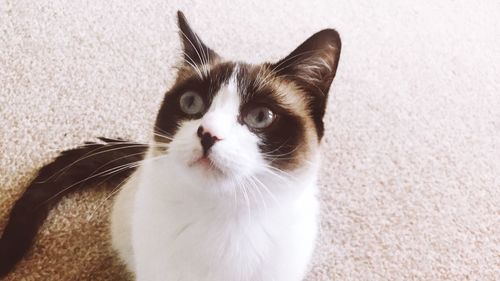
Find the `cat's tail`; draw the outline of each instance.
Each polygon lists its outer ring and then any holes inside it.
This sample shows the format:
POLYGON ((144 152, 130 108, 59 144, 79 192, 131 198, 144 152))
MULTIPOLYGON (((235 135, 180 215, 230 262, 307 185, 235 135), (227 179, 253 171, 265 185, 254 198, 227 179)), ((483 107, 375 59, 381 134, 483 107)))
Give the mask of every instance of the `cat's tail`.
POLYGON ((103 138, 99 139, 104 143, 87 143, 83 146, 63 152, 52 162, 40 169, 37 175, 17 201, 10 213, 8 222, 0 239, 0 279, 6 276, 22 258, 29 249, 32 244, 40 226, 46 218, 50 209, 65 195, 81 188, 107 182, 120 183, 134 171, 137 163, 143 159, 148 145, 103 138))

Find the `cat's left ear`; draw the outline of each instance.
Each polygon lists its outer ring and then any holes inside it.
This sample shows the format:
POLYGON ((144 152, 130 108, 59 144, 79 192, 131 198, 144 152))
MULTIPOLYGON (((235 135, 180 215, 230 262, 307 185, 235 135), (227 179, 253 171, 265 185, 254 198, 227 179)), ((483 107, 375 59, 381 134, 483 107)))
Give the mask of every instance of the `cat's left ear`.
POLYGON ((181 11, 177 11, 179 31, 183 47, 184 56, 184 60, 186 64, 200 65, 209 64, 219 59, 218 54, 204 44, 204 43, 196 33, 192 30, 187 21, 184 15, 181 11))
POLYGON ((332 29, 325 29, 313 35, 304 42, 285 58, 271 66, 277 73, 277 75, 294 82, 309 95, 311 113, 316 124, 319 137, 321 138, 323 134, 323 120, 329 90, 336 73, 341 50, 341 40, 338 32, 332 29))
POLYGON ((314 34, 304 42, 285 58, 273 65, 277 69, 278 75, 285 75, 292 80, 297 80, 319 90, 326 96, 337 70, 341 49, 341 40, 338 32, 332 29, 326 29, 314 34))

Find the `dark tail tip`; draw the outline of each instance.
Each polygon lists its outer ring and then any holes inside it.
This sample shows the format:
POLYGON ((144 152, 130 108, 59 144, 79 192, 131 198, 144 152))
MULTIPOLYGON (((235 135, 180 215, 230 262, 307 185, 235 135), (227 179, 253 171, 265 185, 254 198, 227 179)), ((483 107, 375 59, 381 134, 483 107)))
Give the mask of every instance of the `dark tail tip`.
POLYGON ((0 279, 4 278, 14 267, 16 263, 16 259, 13 258, 8 256, 7 251, 8 251, 1 241, 0 242, 0 279))
POLYGON ((31 196, 25 195, 23 200, 18 200, 11 211, 9 220, 0 239, 0 279, 4 277, 9 273, 28 251, 32 244, 38 228, 43 220, 48 215, 48 208, 44 207, 40 208, 37 210, 31 207, 32 203, 31 196))

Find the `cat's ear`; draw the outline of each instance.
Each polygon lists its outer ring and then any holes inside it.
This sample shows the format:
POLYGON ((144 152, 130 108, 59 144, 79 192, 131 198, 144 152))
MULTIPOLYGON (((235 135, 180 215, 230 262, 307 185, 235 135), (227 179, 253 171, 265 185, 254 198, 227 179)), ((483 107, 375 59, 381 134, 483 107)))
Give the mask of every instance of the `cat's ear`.
POLYGON ((326 96, 337 70, 341 49, 341 40, 338 32, 332 29, 325 29, 313 35, 304 42, 286 57, 272 66, 277 70, 278 74, 297 82, 303 87, 310 88, 311 90, 320 91, 322 95, 326 96))
POLYGON ((181 39, 184 54, 184 61, 186 64, 201 65, 208 64, 212 63, 220 57, 213 51, 213 50, 206 46, 197 34, 192 30, 187 21, 184 15, 181 11, 177 11, 178 20, 179 32, 181 39))
POLYGON ((272 66, 277 75, 294 82, 309 95, 309 105, 317 130, 318 136, 321 138, 323 134, 323 117, 325 112, 329 89, 335 76, 339 60, 341 49, 341 40, 338 32, 332 29, 325 29, 313 35, 304 42, 286 57, 272 66))

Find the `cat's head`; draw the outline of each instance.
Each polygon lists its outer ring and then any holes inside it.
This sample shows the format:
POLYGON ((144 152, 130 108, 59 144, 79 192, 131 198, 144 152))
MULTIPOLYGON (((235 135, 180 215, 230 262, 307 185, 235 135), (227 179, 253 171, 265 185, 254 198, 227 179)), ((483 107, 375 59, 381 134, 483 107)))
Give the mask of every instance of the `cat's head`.
POLYGON ((282 60, 274 63, 265 63, 256 65, 239 62, 226 61, 213 50, 206 46, 196 33, 189 26, 183 14, 178 12, 178 21, 183 49, 183 59, 174 85, 166 94, 156 121, 154 142, 167 145, 166 153, 188 174, 201 175, 208 180, 214 180, 256 178, 267 175, 289 174, 304 168, 317 158, 318 145, 324 133, 323 118, 331 83, 335 76, 341 49, 341 39, 334 29, 325 29, 313 35, 282 60))

